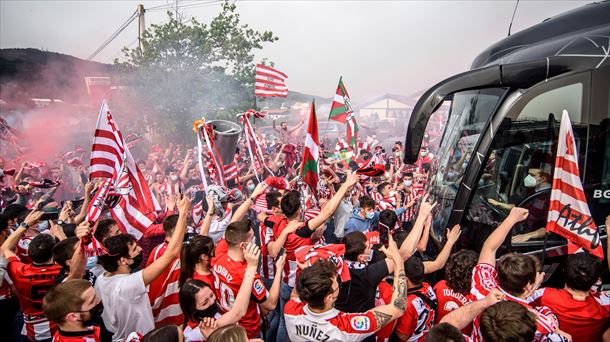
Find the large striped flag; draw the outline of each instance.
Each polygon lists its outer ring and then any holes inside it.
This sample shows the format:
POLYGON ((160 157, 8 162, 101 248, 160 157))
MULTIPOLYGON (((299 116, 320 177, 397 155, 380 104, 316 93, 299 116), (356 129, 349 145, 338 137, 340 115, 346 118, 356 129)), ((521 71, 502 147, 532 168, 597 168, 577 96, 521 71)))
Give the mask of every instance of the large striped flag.
POLYGON ((288 89, 285 83, 287 76, 286 74, 276 69, 260 64, 256 64, 255 89, 255 97, 287 97, 288 89))
POLYGON ((599 232, 591 216, 580 178, 576 145, 568 112, 563 109, 557 149, 546 230, 563 236, 568 240, 570 254, 579 249, 575 246, 581 247, 602 259, 604 258, 602 246, 600 242, 599 232))
POLYGON ((350 102, 350 98, 348 93, 342 81, 342 77, 341 76, 334 98, 329 116, 330 119, 337 121, 344 124, 347 122, 348 117, 353 111, 350 102))
POLYGON ((100 109, 97 125, 92 145, 90 178, 109 178, 113 180, 114 190, 122 197, 117 205, 110 212, 122 232, 126 232, 132 234, 138 239, 142 236, 144 231, 151 225, 156 217, 156 212, 161 210, 142 173, 137 166, 128 148, 124 142, 121 132, 113 118, 105 99, 100 109))
POLYGON ((316 192, 318 182, 319 168, 318 160, 319 160, 318 126, 315 110, 315 99, 312 104, 308 125, 307 135, 304 146, 304 151, 300 173, 304 182, 310 186, 313 192, 316 192))

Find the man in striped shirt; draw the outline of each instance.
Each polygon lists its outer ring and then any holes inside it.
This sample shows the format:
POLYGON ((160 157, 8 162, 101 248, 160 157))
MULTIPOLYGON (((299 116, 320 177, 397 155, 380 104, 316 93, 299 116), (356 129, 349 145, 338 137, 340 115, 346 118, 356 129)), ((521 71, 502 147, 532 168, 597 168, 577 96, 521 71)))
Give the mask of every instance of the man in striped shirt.
MULTIPOLYGON (((499 259, 496 267, 496 252, 514 225, 526 219, 529 213, 525 208, 514 207, 508 216, 500 225, 487 239, 482 247, 478 262, 473 271, 471 293, 479 300, 485 298, 493 289, 499 289, 505 296, 505 300, 515 302, 525 307, 536 316, 537 327, 534 341, 561 340, 562 336, 559 330, 559 322, 555 314, 547 307, 532 307, 527 301, 528 296, 539 286, 542 280, 542 274, 536 271, 536 262, 531 256, 520 254, 507 254, 499 259)), ((472 337, 474 341, 482 341, 481 329, 481 321, 478 317, 474 322, 472 337)))

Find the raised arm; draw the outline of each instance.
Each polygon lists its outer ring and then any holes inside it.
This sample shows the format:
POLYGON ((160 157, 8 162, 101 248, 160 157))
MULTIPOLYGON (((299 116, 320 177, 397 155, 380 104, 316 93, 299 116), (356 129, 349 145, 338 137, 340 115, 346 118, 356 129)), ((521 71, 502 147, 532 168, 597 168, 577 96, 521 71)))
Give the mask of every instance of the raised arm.
POLYGON ((199 234, 204 236, 208 236, 214 212, 213 197, 211 194, 207 194, 205 199, 207 203, 208 208, 206 214, 206 215, 203 220, 201 228, 199 234))
POLYGON ((190 201, 186 196, 180 195, 181 197, 178 204, 179 211, 179 215, 176 226, 173 233, 166 250, 164 254, 143 270, 143 278, 145 285, 149 284, 166 270, 173 261, 179 256, 183 242, 187 221, 187 219, 190 207, 190 201))
POLYGON ((89 180, 85 185, 84 190, 84 200, 81 206, 81 210, 80 210, 79 214, 74 217, 74 223, 78 225, 79 224, 84 221, 87 215, 89 205, 92 199, 92 191, 93 191, 95 187, 95 183, 89 180))
POLYGON ((297 123, 297 126, 289 131, 290 134, 294 133, 296 131, 303 125, 305 120, 304 119, 303 117, 298 125, 297 123))
POLYGON ((424 225, 424 229, 421 237, 419 241, 417 246, 417 250, 420 252, 424 252, 426 250, 430 235, 430 231, 432 223, 432 215, 428 215, 428 217, 427 217, 424 225))
POLYGON ((282 274, 283 272, 286 256, 285 254, 281 256, 276 260, 276 273, 271 287, 269 291, 269 295, 266 301, 258 305, 262 308, 267 311, 271 311, 275 309, 280 296, 281 279, 283 278, 282 274))
POLYGON ((256 187, 249 198, 245 200, 235 212, 232 217, 230 223, 241 221, 246 215, 255 202, 257 197, 265 192, 268 186, 267 182, 260 182, 256 187))
POLYGON ((252 288, 257 271, 258 263, 260 255, 260 250, 256 244, 250 243, 244 251, 244 256, 247 263, 247 267, 244 276, 234 303, 231 309, 217 320, 218 327, 236 323, 246 314, 250 300, 252 288))
POLYGON ((407 278, 404 269, 404 264, 400 253, 391 235, 390 234, 388 248, 382 247, 381 250, 387 256, 392 259, 395 265, 394 272, 394 283, 391 304, 376 307, 368 311, 373 313, 376 323, 376 331, 380 330, 390 322, 401 317, 405 310, 407 302, 407 278))
POLYGON ((484 263, 492 265, 495 265, 496 254, 497 250, 501 245, 512 228, 515 224, 524 220, 528 217, 528 210, 523 208, 514 207, 506 218, 489 236, 482 247, 478 262, 479 264, 484 263))
POLYGON ((447 315, 442 318, 441 323, 448 323, 461 330, 469 324, 487 308, 499 302, 505 298, 505 295, 498 289, 493 289, 486 297, 480 300, 473 302, 451 311, 447 315))
MULTIPOLYGON (((81 247, 81 243, 80 240, 77 244, 75 251, 71 259, 70 270, 66 280, 78 279, 83 279, 86 269, 87 259, 85 256, 84 251, 81 247)), ((79 240, 86 236, 91 236, 91 228, 89 222, 83 222, 75 229, 75 234, 79 239, 79 240)))
POLYGON ((458 240, 461 234, 461 230, 460 225, 455 225, 452 229, 448 231, 447 236, 447 241, 445 245, 434 261, 424 261, 424 273, 429 274, 439 270, 444 267, 451 253, 452 248, 458 240))
POLYGON ((425 222, 427 218, 431 213, 433 209, 436 205, 436 203, 430 203, 427 201, 428 197, 428 194, 426 194, 423 199, 419 209, 418 215, 411 231, 406 238, 402 244, 400 248, 400 252, 403 260, 405 260, 412 256, 416 249, 418 243, 421 237, 425 222))
POLYGON ((28 228, 36 224, 40 219, 44 212, 34 210, 27 215, 24 221, 25 225, 21 224, 4 242, 0 248, 0 250, 3 255, 7 259, 12 256, 17 256, 13 251, 18 242, 22 235, 26 232, 28 228))
POLYGON ((320 213, 309 221, 309 229, 314 230, 318 227, 326 222, 332 215, 334 213, 344 197, 348 190, 353 186, 359 181, 359 175, 354 173, 348 173, 346 180, 339 189, 326 204, 321 210, 320 213))

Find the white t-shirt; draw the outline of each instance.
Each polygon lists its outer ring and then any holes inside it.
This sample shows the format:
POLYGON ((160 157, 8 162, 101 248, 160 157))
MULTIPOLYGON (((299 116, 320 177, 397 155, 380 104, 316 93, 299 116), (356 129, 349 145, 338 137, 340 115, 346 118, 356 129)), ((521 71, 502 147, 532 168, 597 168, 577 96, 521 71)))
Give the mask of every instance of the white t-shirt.
POLYGON ((154 322, 151 307, 147 293, 147 288, 144 283, 142 271, 131 274, 125 274, 110 276, 103 274, 96 279, 95 289, 104 304, 104 310, 102 316, 106 328, 113 333, 113 341, 119 341, 128 337, 131 332, 137 332, 143 335, 154 329, 154 322))

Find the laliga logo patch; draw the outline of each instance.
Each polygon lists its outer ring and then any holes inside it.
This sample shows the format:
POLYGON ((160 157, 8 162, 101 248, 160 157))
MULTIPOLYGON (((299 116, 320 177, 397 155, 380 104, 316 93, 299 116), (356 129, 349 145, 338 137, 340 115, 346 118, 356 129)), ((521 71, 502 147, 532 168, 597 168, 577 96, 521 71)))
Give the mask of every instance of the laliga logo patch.
POLYGON ((364 316, 357 316, 352 318, 350 322, 353 329, 357 331, 366 331, 370 329, 370 321, 368 317, 364 316))
POLYGON ((253 286, 254 289, 257 294, 261 295, 264 289, 264 286, 261 280, 257 279, 254 283, 253 286))

